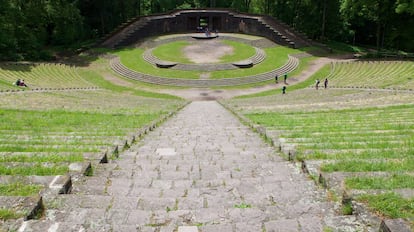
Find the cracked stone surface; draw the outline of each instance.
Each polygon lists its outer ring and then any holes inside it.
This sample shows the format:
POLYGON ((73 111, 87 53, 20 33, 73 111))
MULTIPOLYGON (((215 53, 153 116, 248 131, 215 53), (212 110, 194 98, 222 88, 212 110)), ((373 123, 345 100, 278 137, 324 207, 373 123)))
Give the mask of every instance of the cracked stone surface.
POLYGON ((333 231, 375 231, 358 222, 355 216, 350 217, 335 215, 333 203, 327 201, 326 193, 304 174, 300 170, 296 165, 281 158, 274 148, 267 144, 263 140, 218 103, 214 101, 198 101, 190 104, 159 127, 152 131, 127 151, 120 154, 120 158, 102 166, 95 171, 100 176, 88 177, 74 185, 73 195, 59 195, 56 199, 46 199, 47 215, 43 220, 26 223, 19 231, 181 231, 294 231, 323 231, 329 228, 333 231))

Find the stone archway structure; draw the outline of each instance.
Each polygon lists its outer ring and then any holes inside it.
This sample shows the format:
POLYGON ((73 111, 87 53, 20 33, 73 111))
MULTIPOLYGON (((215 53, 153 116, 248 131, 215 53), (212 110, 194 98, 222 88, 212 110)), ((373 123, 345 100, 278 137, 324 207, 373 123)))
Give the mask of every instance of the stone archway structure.
POLYGON ((244 14, 226 9, 194 9, 192 10, 177 10, 167 14, 139 17, 127 24, 121 26, 115 30, 102 40, 101 46, 113 48, 125 46, 131 46, 148 37, 168 34, 200 32, 206 28, 213 32, 218 31, 228 33, 242 33, 264 37, 278 44, 295 48, 311 45, 311 41, 301 34, 276 19, 269 16, 262 15, 244 14))

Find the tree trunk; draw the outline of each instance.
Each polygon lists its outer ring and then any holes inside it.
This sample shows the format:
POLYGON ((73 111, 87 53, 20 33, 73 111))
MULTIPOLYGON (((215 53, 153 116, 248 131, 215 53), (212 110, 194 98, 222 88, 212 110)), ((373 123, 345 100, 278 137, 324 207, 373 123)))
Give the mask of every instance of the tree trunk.
POLYGON ((324 40, 325 36, 326 20, 327 3, 327 0, 324 0, 323 5, 322 19, 321 34, 321 39, 324 40))

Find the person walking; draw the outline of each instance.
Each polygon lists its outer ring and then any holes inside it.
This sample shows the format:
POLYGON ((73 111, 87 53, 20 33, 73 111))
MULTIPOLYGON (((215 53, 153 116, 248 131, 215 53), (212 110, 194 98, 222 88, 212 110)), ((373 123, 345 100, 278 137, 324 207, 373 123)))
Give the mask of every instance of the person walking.
POLYGON ((283 86, 282 89, 282 94, 285 94, 286 92, 286 86, 283 86))
POLYGON ((318 90, 320 82, 319 79, 316 79, 316 82, 315 86, 316 90, 318 90))
POLYGON ((278 74, 276 74, 275 77, 275 82, 277 85, 278 81, 278 74))
POLYGON ((329 79, 325 78, 324 83, 324 88, 327 89, 328 85, 328 80, 329 79))
POLYGON ((284 76, 284 84, 287 84, 287 73, 285 73, 284 76))

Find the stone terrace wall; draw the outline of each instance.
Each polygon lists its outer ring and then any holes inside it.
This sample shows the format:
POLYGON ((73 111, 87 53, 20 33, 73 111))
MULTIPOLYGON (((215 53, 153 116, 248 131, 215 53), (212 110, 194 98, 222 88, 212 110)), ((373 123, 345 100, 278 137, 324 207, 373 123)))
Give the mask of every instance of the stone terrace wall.
POLYGON ((145 38, 158 35, 177 33, 194 33, 199 25, 200 18, 206 19, 209 24, 208 28, 212 31, 218 30, 219 32, 232 33, 243 33, 265 37, 279 44, 292 47, 300 47, 308 44, 303 40, 299 40, 300 36, 294 30, 290 30, 286 25, 283 25, 277 20, 267 16, 240 14, 236 12, 227 10, 216 10, 211 9, 207 10, 188 10, 176 11, 169 14, 141 17, 120 29, 119 28, 108 38, 100 45, 113 48, 116 47, 129 46, 134 44, 145 38))

